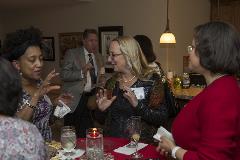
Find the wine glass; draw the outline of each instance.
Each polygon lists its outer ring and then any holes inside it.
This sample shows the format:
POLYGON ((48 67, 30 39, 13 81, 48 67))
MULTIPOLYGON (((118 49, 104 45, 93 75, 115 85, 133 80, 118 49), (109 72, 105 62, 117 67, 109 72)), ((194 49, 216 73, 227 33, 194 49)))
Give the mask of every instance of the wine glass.
POLYGON ((141 118, 136 116, 132 116, 127 120, 126 129, 126 133, 128 136, 130 140, 130 143, 127 144, 126 147, 131 148, 135 148, 135 143, 133 139, 132 140, 133 130, 134 132, 133 127, 135 124, 134 123, 135 119, 141 118))
POLYGON ((132 131, 132 140, 134 141, 135 145, 136 151, 132 156, 133 159, 140 159, 144 156, 142 154, 138 153, 138 143, 140 138, 141 132, 141 117, 139 116, 134 116, 136 117, 132 117, 132 124, 133 122, 132 131))
POLYGON ((64 151, 64 154, 69 160, 73 154, 74 156, 74 149, 76 146, 76 135, 75 128, 72 126, 63 126, 61 129, 61 144, 64 151))

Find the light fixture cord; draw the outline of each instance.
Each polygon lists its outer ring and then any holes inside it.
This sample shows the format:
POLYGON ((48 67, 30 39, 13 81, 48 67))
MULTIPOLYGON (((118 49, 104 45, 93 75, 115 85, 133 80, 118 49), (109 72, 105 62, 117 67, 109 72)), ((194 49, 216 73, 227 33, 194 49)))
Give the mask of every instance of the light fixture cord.
POLYGON ((165 32, 169 31, 169 19, 168 14, 169 4, 169 0, 167 0, 167 20, 166 31, 165 32))
POLYGON ((220 4, 219 0, 217 2, 217 18, 219 21, 220 17, 220 12, 219 9, 220 11, 219 7, 220 9, 220 4))

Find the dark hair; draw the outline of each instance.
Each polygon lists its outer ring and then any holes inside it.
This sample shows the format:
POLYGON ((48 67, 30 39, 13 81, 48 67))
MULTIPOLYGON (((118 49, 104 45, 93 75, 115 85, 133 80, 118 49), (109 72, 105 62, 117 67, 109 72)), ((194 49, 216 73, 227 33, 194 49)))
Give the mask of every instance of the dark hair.
POLYGON ((40 30, 36 28, 32 27, 29 27, 31 28, 17 30, 16 32, 8 33, 3 44, 3 56, 10 61, 16 60, 24 54, 27 49, 31 46, 39 46, 41 49, 41 35, 42 35, 40 30))
POLYGON ((85 39, 90 35, 88 34, 93 34, 97 35, 97 31, 94 29, 85 29, 83 33, 83 39, 85 39))
POLYGON ((239 34, 233 26, 224 22, 216 21, 212 22, 209 22, 205 24, 197 26, 194 30, 194 38, 196 45, 196 52, 200 59, 200 63, 202 66, 210 71, 215 74, 217 73, 226 74, 233 74, 237 73, 240 69, 240 39, 239 34))
POLYGON ((156 56, 153 50, 153 46, 151 41, 147 36, 143 35, 138 35, 134 36, 134 38, 139 44, 148 62, 149 63, 154 62, 156 60, 156 56))
POLYGON ((20 76, 18 72, 9 61, 5 60, 5 59, 0 57, 0 101, 0 114, 8 116, 12 116, 16 113, 21 96, 22 90, 20 76))

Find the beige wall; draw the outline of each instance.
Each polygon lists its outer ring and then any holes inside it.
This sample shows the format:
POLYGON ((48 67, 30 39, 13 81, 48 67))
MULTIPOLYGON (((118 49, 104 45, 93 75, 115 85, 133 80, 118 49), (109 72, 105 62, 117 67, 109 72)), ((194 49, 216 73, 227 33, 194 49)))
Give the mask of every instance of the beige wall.
MULTIPOLYGON (((4 24, 5 32, 13 31, 13 30, 31 25, 38 27, 44 32, 44 36, 55 36, 55 46, 56 58, 55 62, 45 62, 46 69, 45 73, 54 68, 59 69, 59 58, 58 33, 65 32, 78 32, 82 31, 86 28, 97 28, 99 26, 103 26, 124 25, 124 34, 127 35, 144 34, 148 36, 152 39, 154 45, 154 49, 162 66, 165 70, 166 64, 166 48, 159 45, 159 38, 162 32, 164 31, 166 23, 166 0, 96 0, 91 3, 86 3, 76 6, 62 8, 46 9, 37 10, 6 13, 2 16, 6 17, 0 23, 4 24)), ((169 48, 169 68, 170 68, 177 73, 182 73, 182 56, 186 54, 186 46, 191 43, 193 27, 201 23, 208 22, 210 15, 210 4, 209 0, 170 0, 169 14, 171 31, 176 35, 177 42, 174 48, 169 48)), ((0 32, 1 30, 1 24, 0 26, 0 32)))
POLYGON ((5 32, 3 26, 4 26, 2 22, 2 18, 0 16, 0 35, 1 45, 3 42, 4 34, 5 32))

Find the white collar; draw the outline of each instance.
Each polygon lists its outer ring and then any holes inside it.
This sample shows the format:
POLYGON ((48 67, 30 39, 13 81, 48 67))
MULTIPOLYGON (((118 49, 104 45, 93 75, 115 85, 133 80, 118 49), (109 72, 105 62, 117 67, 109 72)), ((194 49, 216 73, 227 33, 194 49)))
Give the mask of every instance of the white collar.
POLYGON ((89 55, 87 54, 91 54, 93 57, 93 53, 89 53, 87 50, 84 46, 84 52, 87 57, 89 55))

